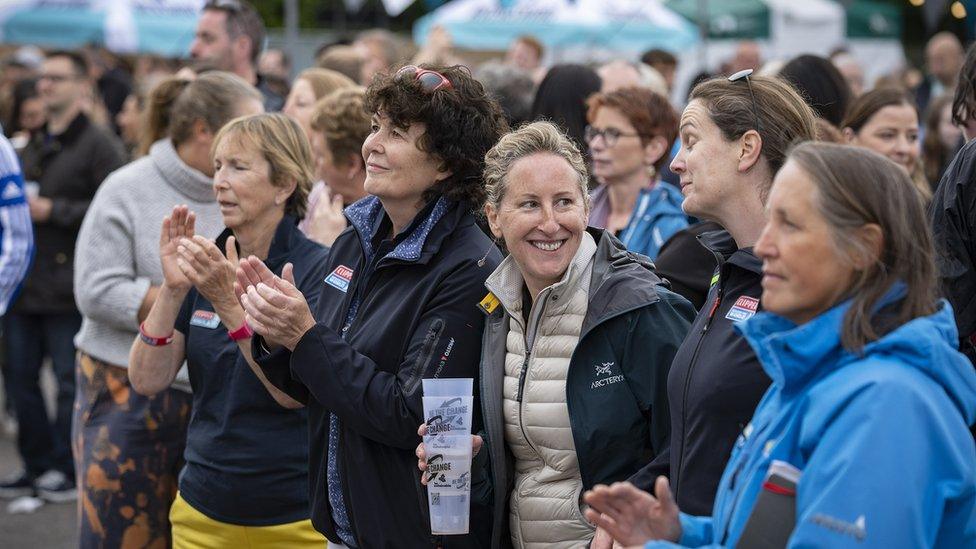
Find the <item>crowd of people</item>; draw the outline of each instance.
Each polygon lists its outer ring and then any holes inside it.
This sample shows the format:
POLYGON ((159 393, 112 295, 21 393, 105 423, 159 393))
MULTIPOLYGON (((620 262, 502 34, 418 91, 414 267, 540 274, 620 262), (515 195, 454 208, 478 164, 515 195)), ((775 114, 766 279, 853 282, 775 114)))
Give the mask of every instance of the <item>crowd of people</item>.
POLYGON ((716 73, 697 76, 682 101, 674 101, 677 58, 662 49, 599 64, 545 64, 545 46, 529 35, 516 40, 504 58, 470 66, 442 28, 418 51, 383 30, 322 46, 313 67, 297 70, 282 50, 264 50, 265 25, 247 2, 212 1, 204 6, 187 60, 123 59, 93 47, 81 51, 20 49, 6 61, 0 85, 0 312, 3 316, 5 401, 16 424, 21 470, 0 482, 0 497, 77 502, 79 547, 593 547, 667 546, 968 547, 976 540, 976 207, 976 52, 948 33, 935 34, 926 48, 926 76, 907 71, 868 83, 856 58, 846 51, 764 62, 761 47, 745 41, 716 73), (431 534, 421 381, 430 378, 474 378, 470 527, 464 536, 431 534), (48 361, 57 381, 55 418, 48 417, 38 375, 48 361))

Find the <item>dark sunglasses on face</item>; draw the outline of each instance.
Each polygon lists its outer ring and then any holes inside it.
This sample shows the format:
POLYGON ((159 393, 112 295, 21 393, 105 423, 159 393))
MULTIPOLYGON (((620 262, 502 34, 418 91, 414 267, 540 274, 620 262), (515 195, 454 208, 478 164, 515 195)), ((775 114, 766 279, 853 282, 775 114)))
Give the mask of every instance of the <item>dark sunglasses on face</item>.
POLYGON ((419 82, 423 89, 430 93, 442 89, 452 89, 453 85, 444 75, 438 72, 420 68, 414 65, 406 65, 398 70, 395 75, 395 80, 400 81, 406 78, 411 78, 419 82))

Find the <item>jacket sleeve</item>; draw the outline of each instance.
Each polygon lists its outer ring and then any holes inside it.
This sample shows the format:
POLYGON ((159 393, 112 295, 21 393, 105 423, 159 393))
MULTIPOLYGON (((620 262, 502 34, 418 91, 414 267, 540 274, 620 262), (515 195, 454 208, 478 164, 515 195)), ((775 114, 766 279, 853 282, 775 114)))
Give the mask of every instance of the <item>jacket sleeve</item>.
POLYGON ((714 537, 713 530, 713 522, 711 517, 700 517, 689 515, 684 513, 680 513, 679 518, 682 528, 682 535, 677 544, 665 541, 653 541, 649 542, 645 545, 645 549, 668 549, 680 547, 722 547, 712 543, 714 537))
MULTIPOLYGON (((937 545, 956 546, 965 535, 960 529, 956 543, 945 540, 935 543, 942 522, 953 517, 952 501, 947 497, 969 482, 961 472, 972 467, 972 444, 967 435, 960 422, 958 432, 953 431, 952 414, 960 414, 947 400, 947 395, 925 394, 926 390, 939 392, 941 388, 926 388, 926 382, 913 378, 876 383, 821 413, 834 415, 824 429, 814 434, 816 441, 798 484, 796 526, 789 541, 788 547, 920 547, 937 545)), ((967 505, 971 513, 973 501, 971 486, 967 505)), ((884 372, 874 376, 885 380, 884 372)))
POLYGON ((0 189, 6 197, 0 196, 0 235, 3 239, 0 243, 0 317, 5 313, 28 271, 33 253, 33 227, 24 191, 23 177, 19 162, 13 148, 5 138, 0 137, 0 189), (8 188, 15 189, 19 192, 7 192, 8 188))
POLYGON ((653 494, 654 490, 654 484, 657 478, 662 475, 670 478, 670 444, 671 440, 669 436, 663 447, 659 450, 651 461, 631 476, 628 481, 640 489, 653 494))
MULTIPOLYGON (((89 132, 84 136, 88 138, 97 139, 90 151, 92 156, 89 160, 91 163, 88 196, 94 196, 97 190, 106 177, 125 163, 125 155, 120 143, 112 136, 102 132, 95 134, 89 132)), ((52 208, 49 223, 56 226, 68 228, 76 228, 80 226, 91 203, 91 199, 81 199, 61 197, 53 197, 52 202, 52 208)))
POLYGON ((151 284, 149 277, 137 276, 134 253, 134 227, 129 211, 119 198, 119 186, 112 186, 97 194, 83 223, 76 244, 74 276, 74 290, 79 309, 85 316, 119 329, 134 331, 138 325, 137 317, 139 308, 151 284))
MULTIPOLYGON (((253 358, 271 384, 300 403, 308 405, 309 393, 307 388, 293 377, 290 366, 292 353, 283 347, 270 352, 260 335, 254 334, 251 347, 253 358)), ((306 300, 311 310, 315 312, 322 290, 322 285, 320 281, 324 278, 327 265, 325 250, 320 250, 320 258, 310 261, 305 273, 299 272, 295 273, 300 277, 299 288, 306 300)))
POLYGON ((976 151, 976 144, 969 143, 956 157, 947 169, 931 202, 930 214, 936 251, 936 260, 939 271, 941 286, 945 296, 953 306, 961 338, 965 339, 976 330, 976 284, 973 280, 973 274, 976 269, 976 250, 974 246, 973 218, 976 206, 976 191, 973 180, 976 151))
POLYGON ((667 390, 667 378, 674 356, 685 337, 695 316, 695 311, 688 301, 675 293, 660 289, 660 298, 656 303, 644 308, 638 318, 637 325, 629 337, 627 354, 623 363, 628 365, 627 378, 629 386, 635 395, 638 404, 648 421, 650 434, 650 446, 656 455, 666 444, 670 431, 670 420, 667 390))
POLYGON ((330 328, 319 323, 301 339, 292 354, 291 367, 293 375, 307 387, 314 398, 340 417, 341 421, 366 437, 387 445, 405 449, 414 449, 419 441, 416 431, 422 420, 421 379, 427 377, 476 378, 480 356, 483 316, 475 306, 484 294, 483 275, 480 268, 472 261, 444 278, 439 287, 432 293, 435 297, 426 305, 396 373, 381 370, 368 356, 360 353, 330 328))

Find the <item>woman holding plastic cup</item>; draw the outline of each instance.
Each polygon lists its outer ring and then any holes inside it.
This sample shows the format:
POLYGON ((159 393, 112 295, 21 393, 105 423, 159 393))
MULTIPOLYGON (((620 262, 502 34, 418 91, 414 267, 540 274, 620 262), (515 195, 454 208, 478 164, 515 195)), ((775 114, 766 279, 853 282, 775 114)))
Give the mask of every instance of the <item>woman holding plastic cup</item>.
MULTIPOLYGON (((644 256, 629 253, 608 231, 586 227, 589 212, 586 167, 578 148, 551 123, 537 122, 507 134, 486 156, 485 180, 489 192, 485 210, 492 231, 511 253, 485 282, 490 294, 481 304, 488 316, 482 353, 480 389, 485 428, 473 446, 486 445, 477 455, 490 461, 494 492, 492 546, 539 547, 581 547, 593 540, 595 528, 583 517, 582 493, 597 483, 627 479, 663 446, 669 433, 666 381, 671 361, 696 312, 685 299, 669 291, 644 256)), ((422 445, 417 449, 420 469, 428 469, 426 452, 422 445)))
MULTIPOLYGON (((497 248, 476 223, 473 211, 484 201, 483 156, 507 128, 501 110, 464 67, 419 68, 407 65, 391 75, 378 76, 367 91, 366 105, 372 116, 371 132, 361 148, 367 171, 364 189, 371 195, 344 210, 351 225, 333 242, 321 287, 323 293, 314 314, 292 283, 274 275, 252 258, 243 263, 238 275, 249 322, 264 342, 255 355, 271 383, 308 406, 310 426, 310 476, 313 522, 332 542, 357 547, 481 547, 488 536, 488 509, 472 505, 470 534, 440 538, 431 534, 427 497, 412 455, 419 440, 416 431, 423 418, 422 380, 429 378, 477 378, 484 318, 476 306, 484 295, 484 281, 501 259, 497 248)), ((472 478, 472 489, 488 484, 482 469, 480 478, 472 478)))

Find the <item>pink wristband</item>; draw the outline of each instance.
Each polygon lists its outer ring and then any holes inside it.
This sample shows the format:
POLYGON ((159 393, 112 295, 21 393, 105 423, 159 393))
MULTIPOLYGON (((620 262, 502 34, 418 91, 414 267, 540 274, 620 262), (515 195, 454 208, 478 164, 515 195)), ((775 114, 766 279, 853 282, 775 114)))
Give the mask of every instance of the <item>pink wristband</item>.
POLYGON ((245 320, 240 327, 232 331, 228 331, 228 335, 232 340, 237 341, 249 338, 253 336, 253 331, 245 320))
POLYGON ((170 344, 173 340, 174 333, 172 331, 168 336, 162 337, 158 337, 152 336, 146 333, 144 327, 144 322, 139 325, 139 334, 142 341, 151 346, 164 346, 170 344))

